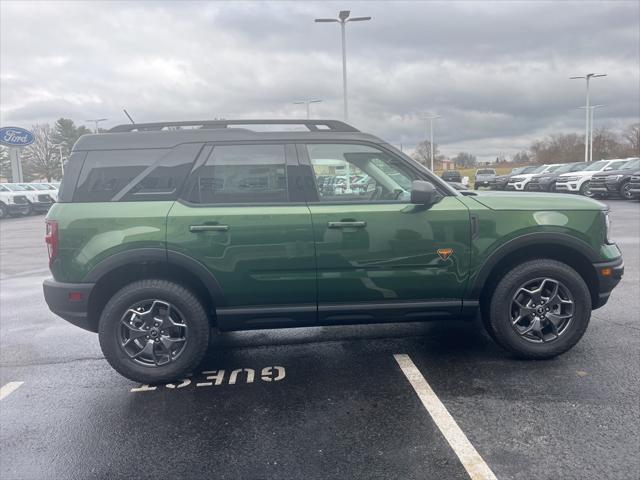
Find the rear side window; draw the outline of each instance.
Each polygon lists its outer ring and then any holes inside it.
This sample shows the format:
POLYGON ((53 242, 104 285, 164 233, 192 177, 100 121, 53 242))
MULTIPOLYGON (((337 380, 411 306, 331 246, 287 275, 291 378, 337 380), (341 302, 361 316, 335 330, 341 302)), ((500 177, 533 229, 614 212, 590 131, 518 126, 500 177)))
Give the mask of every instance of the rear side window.
POLYGON ((74 202, 140 201, 149 200, 171 200, 176 198, 179 190, 189 172, 202 144, 183 144, 171 149, 141 149, 96 151, 88 152, 79 177, 74 197, 74 202))
POLYGON ((183 197, 192 203, 205 204, 268 203, 288 202, 285 150, 284 145, 221 145, 215 146, 205 164, 195 170, 189 179, 183 197))

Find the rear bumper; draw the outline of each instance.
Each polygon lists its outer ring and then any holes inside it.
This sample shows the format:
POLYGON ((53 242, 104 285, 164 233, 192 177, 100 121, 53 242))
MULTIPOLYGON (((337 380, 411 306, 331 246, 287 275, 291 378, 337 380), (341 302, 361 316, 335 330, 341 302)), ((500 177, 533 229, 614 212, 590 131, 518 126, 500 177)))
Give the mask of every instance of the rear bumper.
POLYGON ((96 325, 89 321, 88 312, 88 303, 91 292, 95 284, 91 284, 85 283, 77 284, 57 282, 53 279, 46 279, 43 283, 43 289, 45 300, 51 311, 62 318, 75 325, 86 330, 96 332, 96 325))
POLYGON ((598 294, 592 309, 600 308, 606 304, 612 291, 620 281, 624 273, 624 265, 623 258, 619 257, 618 259, 612 261, 597 263, 593 264, 598 278, 598 294), (602 272, 607 270, 611 270, 607 276, 602 272))

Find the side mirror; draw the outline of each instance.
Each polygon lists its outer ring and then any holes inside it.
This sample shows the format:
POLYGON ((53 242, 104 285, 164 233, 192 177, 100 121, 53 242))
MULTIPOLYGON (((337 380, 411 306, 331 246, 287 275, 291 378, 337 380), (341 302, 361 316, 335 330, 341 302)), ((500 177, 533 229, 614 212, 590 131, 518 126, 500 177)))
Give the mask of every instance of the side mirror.
POLYGON ((426 181, 420 180, 416 180, 412 182, 411 192, 411 203, 421 205, 431 205, 435 200, 438 194, 434 186, 430 183, 426 181))

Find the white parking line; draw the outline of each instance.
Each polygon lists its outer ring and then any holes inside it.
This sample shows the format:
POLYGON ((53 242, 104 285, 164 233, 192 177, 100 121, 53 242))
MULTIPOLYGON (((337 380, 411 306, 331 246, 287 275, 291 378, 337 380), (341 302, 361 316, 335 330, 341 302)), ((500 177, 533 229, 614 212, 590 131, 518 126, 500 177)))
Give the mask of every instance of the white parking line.
POLYGON ((447 441, 454 451, 472 480, 497 480, 495 475, 481 457, 452 417, 408 355, 404 354, 395 354, 394 357, 431 417, 442 433, 447 441))
POLYGON ((19 388, 24 382, 9 382, 0 388, 0 400, 4 399, 6 397, 19 388))

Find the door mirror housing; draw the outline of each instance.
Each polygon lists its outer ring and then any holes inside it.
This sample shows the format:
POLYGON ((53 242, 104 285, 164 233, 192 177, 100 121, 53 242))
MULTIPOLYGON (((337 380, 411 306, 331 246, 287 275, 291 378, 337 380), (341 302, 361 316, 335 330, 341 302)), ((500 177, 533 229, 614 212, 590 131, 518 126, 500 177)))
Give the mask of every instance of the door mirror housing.
POLYGON ((411 203, 419 205, 430 205, 435 203, 438 193, 433 185, 429 182, 421 180, 416 180, 412 182, 411 193, 411 203))

